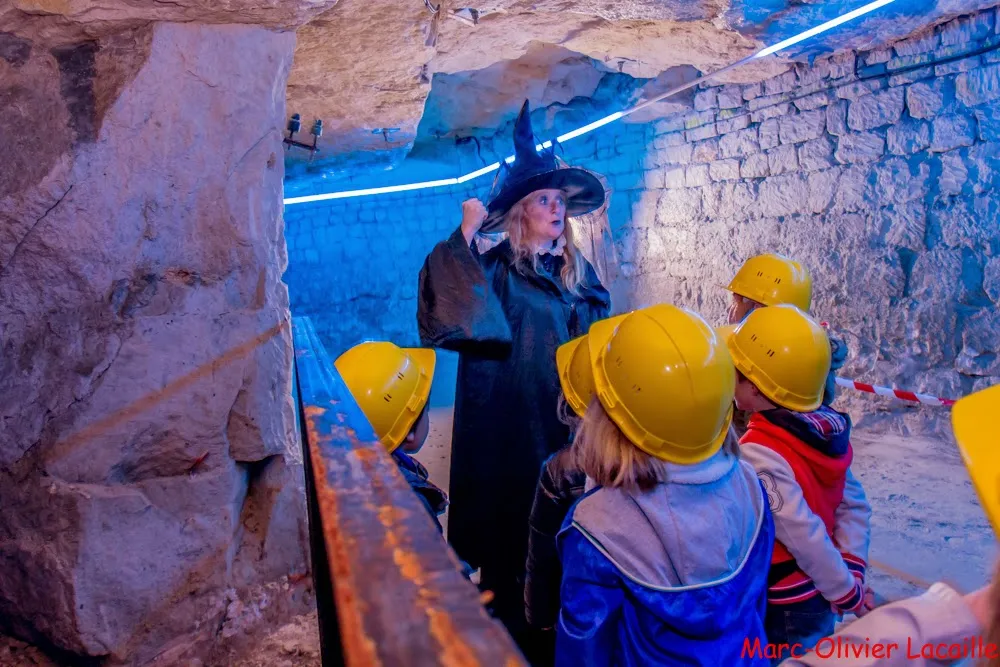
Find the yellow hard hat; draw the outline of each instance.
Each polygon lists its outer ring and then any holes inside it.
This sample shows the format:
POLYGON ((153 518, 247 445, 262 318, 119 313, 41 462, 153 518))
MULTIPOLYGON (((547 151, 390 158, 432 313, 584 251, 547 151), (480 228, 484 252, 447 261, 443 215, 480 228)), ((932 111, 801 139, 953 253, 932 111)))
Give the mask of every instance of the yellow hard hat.
POLYGON ((562 345, 556 351, 557 368, 563 393, 568 403, 578 416, 583 417, 594 394, 594 384, 588 340, 592 336, 604 341, 610 337, 616 327, 627 315, 623 315, 597 321, 591 325, 589 332, 562 345))
POLYGON ((961 454, 985 512, 993 527, 995 534, 1000 536, 1000 451, 996 434, 995 417, 1000 410, 1000 384, 964 397, 954 405, 952 411, 952 421, 954 432, 961 454))
POLYGON ((728 352, 711 327, 696 313, 670 305, 662 304, 631 313, 624 318, 606 342, 594 337, 589 340, 596 391, 606 412, 631 442, 650 455, 678 464, 693 464, 709 458, 719 450, 727 434, 732 417, 735 382, 735 372, 728 352))
POLYGON ((434 350, 421 348, 401 348, 390 342, 364 342, 343 353, 335 362, 335 367, 384 446, 391 452, 403 442, 426 403, 430 393, 436 359, 434 350))
POLYGON ((727 324, 715 328, 716 333, 722 342, 727 345, 729 340, 734 333, 738 325, 734 324, 727 324))
POLYGON ((796 261, 777 254, 764 254, 749 258, 741 267, 726 289, 730 291, 768 306, 791 304, 808 313, 811 305, 811 279, 808 271, 803 265, 796 261))
POLYGON ((727 343, 735 367, 755 385, 772 403, 794 411, 807 412, 817 409, 821 405, 831 364, 830 344, 825 330, 808 315, 795 306, 787 304, 756 309, 737 327, 727 343))

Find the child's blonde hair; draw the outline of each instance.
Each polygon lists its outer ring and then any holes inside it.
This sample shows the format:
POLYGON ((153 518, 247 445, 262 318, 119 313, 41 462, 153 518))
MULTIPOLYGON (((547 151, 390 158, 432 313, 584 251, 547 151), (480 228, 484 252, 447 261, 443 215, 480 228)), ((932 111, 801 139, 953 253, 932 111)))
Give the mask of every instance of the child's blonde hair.
MULTIPOLYGON (((538 257, 537 248, 532 247, 529 243, 528 227, 529 223, 526 208, 527 199, 535 193, 531 193, 517 202, 506 214, 504 223, 515 258, 515 265, 530 266, 537 272, 538 268, 538 257)), ((584 255, 575 244, 572 226, 567 215, 564 221, 564 237, 566 242, 563 251, 566 260, 560 272, 560 277, 567 291, 578 296, 579 288, 585 277, 586 267, 584 255)))
MULTIPOLYGON (((599 486, 618 488, 634 493, 649 491, 659 483, 667 481, 667 462, 644 452, 633 444, 607 414, 599 400, 596 396, 589 405, 573 443, 576 465, 599 486)), ((738 438, 731 425, 721 449, 734 456, 739 456, 738 438)))
POLYGON ((560 393, 557 405, 557 417, 561 423, 570 428, 571 434, 576 432, 581 422, 581 418, 577 414, 572 408, 562 392, 560 393))

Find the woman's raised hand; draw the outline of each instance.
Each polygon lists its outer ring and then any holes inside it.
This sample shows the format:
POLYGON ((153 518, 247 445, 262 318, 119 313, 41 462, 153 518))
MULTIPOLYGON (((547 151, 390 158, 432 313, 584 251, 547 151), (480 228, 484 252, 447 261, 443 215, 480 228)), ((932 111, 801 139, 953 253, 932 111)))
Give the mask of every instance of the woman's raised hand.
POLYGON ((488 215, 487 209, 479 199, 474 198, 464 201, 462 204, 463 215, 461 225, 461 229, 466 242, 471 245, 475 234, 480 230, 488 215))

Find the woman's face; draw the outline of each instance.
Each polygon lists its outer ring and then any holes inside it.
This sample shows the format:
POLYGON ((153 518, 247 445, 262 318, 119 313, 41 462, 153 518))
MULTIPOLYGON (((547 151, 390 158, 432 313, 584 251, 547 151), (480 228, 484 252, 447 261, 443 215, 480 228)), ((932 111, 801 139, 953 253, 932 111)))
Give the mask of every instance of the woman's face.
POLYGON ((525 198, 525 210, 527 215, 528 233, 534 242, 541 244, 558 240, 565 230, 566 206, 566 198, 564 192, 558 189, 544 189, 535 191, 525 198))

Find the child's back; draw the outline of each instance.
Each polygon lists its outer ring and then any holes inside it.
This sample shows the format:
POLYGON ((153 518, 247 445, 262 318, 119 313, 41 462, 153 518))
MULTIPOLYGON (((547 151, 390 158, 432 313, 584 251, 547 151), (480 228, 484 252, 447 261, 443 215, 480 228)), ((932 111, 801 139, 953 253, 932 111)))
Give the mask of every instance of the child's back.
POLYGON ((700 316, 663 304, 628 315, 607 342, 591 338, 591 361, 598 400, 591 402, 572 447, 592 489, 575 504, 559 535, 563 577, 557 647, 557 665, 701 665, 766 664, 766 658, 746 652, 765 641, 766 578, 773 544, 773 525, 762 488, 751 467, 740 461, 731 424, 735 372, 727 350, 700 316))
POLYGON ((755 310, 729 337, 728 346, 739 374, 736 395, 737 406, 752 412, 747 431, 740 441, 744 457, 753 465, 766 490, 775 525, 776 540, 769 578, 767 632, 770 643, 796 645, 807 650, 833 631, 837 612, 864 613, 864 580, 870 530, 870 509, 860 484, 851 476, 850 418, 822 404, 831 356, 829 341, 821 326, 794 306, 781 305, 755 310))
POLYGON ((418 461, 398 448, 391 455, 404 478, 430 515, 439 531, 443 533, 443 528, 438 517, 444 513, 449 503, 447 496, 444 491, 430 481, 427 469, 418 461))
POLYGON ((823 594, 835 600, 854 592, 855 582, 854 572, 863 577, 867 552, 869 508, 861 486, 849 471, 853 455, 850 443, 850 419, 828 407, 822 406, 812 413, 798 413, 780 408, 754 414, 741 441, 743 455, 758 470, 766 489, 773 496, 772 509, 781 519, 782 534, 775 547, 770 578, 769 601, 774 604, 790 604, 823 594), (831 541, 816 540, 816 531, 827 533, 831 541), (798 557, 791 552, 784 542, 792 544, 798 557))
POLYGON ((579 501, 560 535, 561 552, 574 555, 564 560, 563 597, 566 613, 559 648, 560 664, 664 665, 669 664, 718 665, 755 664, 745 653, 745 641, 764 636, 766 573, 770 559, 774 529, 754 469, 724 450, 703 463, 689 466, 665 465, 665 479, 648 492, 632 493, 619 488, 597 488, 579 501), (596 630, 606 636, 597 646, 573 641, 572 637, 586 637, 596 630))

